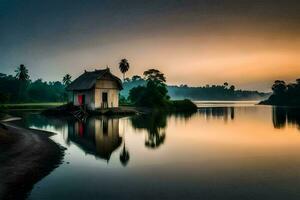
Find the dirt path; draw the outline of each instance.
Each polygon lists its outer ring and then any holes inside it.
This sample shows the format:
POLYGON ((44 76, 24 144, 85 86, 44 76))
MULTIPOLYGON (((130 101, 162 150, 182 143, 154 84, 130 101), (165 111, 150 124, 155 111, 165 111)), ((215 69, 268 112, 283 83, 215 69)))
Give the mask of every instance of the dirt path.
POLYGON ((17 127, 13 125, 5 123, 6 129, 0 128, 0 151, 1 149, 0 158, 0 199, 25 199, 32 188, 34 184, 50 173, 55 168, 60 164, 63 157, 63 148, 48 138, 49 135, 41 132, 41 131, 30 130, 17 127))

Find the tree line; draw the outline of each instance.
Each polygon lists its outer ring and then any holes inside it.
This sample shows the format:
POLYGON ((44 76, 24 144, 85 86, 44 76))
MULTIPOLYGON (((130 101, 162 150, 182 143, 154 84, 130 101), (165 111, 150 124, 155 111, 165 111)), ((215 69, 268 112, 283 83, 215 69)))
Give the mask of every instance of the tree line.
MULTIPOLYGON (((270 94, 256 91, 239 90, 238 91, 234 85, 230 85, 227 81, 222 85, 209 85, 203 86, 193 87, 186 85, 182 85, 178 86, 174 85, 166 85, 167 90, 169 95, 171 99, 183 99, 187 98, 193 100, 254 100, 267 98, 270 94)), ((147 80, 146 76, 142 77, 138 75, 135 75, 130 78, 124 78, 123 88, 124 88, 121 92, 122 97, 126 99, 129 95, 131 89, 140 86, 144 86, 147 84, 147 80)))
POLYGON ((72 77, 68 74, 63 77, 62 82, 58 81, 54 81, 50 82, 44 81, 42 79, 38 79, 34 81, 31 80, 28 69, 23 63, 15 70, 15 76, 11 75, 7 75, 0 72, 0 103, 15 103, 38 102, 59 102, 66 101, 68 97, 64 87, 71 83, 71 79, 72 77))

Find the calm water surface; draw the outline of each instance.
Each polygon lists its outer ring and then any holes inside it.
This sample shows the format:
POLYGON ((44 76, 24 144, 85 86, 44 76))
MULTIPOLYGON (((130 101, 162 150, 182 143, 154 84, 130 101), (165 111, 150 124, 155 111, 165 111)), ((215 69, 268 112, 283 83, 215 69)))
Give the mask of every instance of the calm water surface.
POLYGON ((64 162, 48 176, 34 186, 29 199, 135 199, 300 199, 300 112, 296 109, 275 108, 263 106, 227 104, 221 106, 201 107, 197 113, 188 115, 159 115, 116 118, 94 117, 83 123, 68 119, 46 118, 34 113, 25 115, 24 121, 27 126, 57 133, 52 139, 67 148, 64 162))

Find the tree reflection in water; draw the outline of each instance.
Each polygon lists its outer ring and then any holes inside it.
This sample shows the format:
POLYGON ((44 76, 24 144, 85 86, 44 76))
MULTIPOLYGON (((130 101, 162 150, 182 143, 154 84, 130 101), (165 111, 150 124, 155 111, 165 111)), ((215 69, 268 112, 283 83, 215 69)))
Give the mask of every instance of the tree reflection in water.
POLYGON ((181 113, 176 113, 168 114, 160 112, 156 112, 148 115, 144 115, 136 116, 131 118, 131 122, 132 126, 136 129, 145 130, 147 131, 147 134, 145 142, 145 146, 152 149, 155 149, 162 145, 165 142, 166 136, 167 118, 170 117, 180 118, 181 119, 188 120, 194 113, 187 112, 180 114, 181 113))
POLYGON ((128 164, 130 157, 129 152, 125 146, 125 144, 124 142, 123 148, 120 154, 120 161, 124 167, 125 166, 128 164))
POLYGON ((223 118, 223 119, 226 123, 230 117, 231 120, 234 120, 235 116, 235 112, 234 107, 202 107, 204 108, 199 108, 198 114, 199 113, 200 115, 204 115, 207 119, 212 118, 223 118))
POLYGON ((278 129, 284 128, 287 124, 296 125, 299 130, 300 128, 300 108, 296 108, 280 107, 273 107, 272 110, 272 119, 274 127, 278 129))

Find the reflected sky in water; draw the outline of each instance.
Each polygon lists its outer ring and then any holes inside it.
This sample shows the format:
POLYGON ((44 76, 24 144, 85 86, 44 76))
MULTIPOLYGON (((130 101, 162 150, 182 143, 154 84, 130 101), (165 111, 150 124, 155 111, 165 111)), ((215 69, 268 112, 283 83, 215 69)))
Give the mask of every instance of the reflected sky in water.
POLYGON ((84 123, 69 119, 46 118, 36 114, 27 114, 24 119, 25 126, 56 132, 52 139, 67 148, 64 162, 48 176, 37 184, 30 195, 30 199, 112 199, 120 198, 135 199, 177 199, 300 199, 300 117, 297 109, 274 108, 266 106, 236 106, 232 105, 224 107, 201 107, 197 113, 182 115, 167 115, 162 113, 154 115, 145 115, 121 118, 94 117, 84 123))

